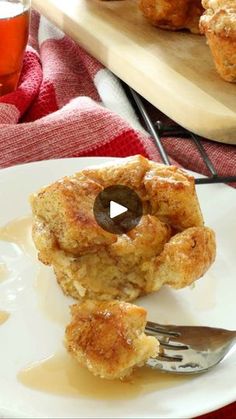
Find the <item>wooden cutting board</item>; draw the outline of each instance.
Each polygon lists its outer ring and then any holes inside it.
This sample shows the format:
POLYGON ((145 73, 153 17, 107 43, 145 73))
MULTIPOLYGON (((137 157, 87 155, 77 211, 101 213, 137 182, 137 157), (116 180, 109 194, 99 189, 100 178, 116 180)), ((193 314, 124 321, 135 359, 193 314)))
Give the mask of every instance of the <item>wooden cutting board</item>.
POLYGON ((136 0, 130 0, 102 2, 98 0, 33 0, 33 7, 39 11, 58 26, 63 31, 70 36, 113 72, 168 116, 186 128, 209 139, 227 143, 236 144, 236 84, 228 83, 220 79, 215 69, 212 58, 204 37, 182 32, 175 33, 155 28, 148 23, 139 11, 136 0))

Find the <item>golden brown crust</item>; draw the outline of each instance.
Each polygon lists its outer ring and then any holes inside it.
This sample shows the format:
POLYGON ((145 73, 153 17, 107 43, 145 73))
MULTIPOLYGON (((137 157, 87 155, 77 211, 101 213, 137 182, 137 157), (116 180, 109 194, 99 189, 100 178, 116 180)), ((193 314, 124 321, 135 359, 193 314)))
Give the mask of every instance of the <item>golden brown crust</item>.
POLYGON ((159 282, 162 277, 163 282, 175 288, 182 288, 199 278, 204 274, 215 260, 215 237, 214 233, 211 229, 204 227, 193 227, 186 230, 173 236, 165 246, 163 252, 156 258, 155 265, 156 270, 155 273, 158 279, 157 284, 157 290, 159 287, 159 282))
POLYGON ((236 40, 231 40, 227 37, 223 37, 215 34, 211 32, 210 34, 209 31, 206 35, 212 54, 215 64, 217 71, 222 78, 226 81, 231 82, 236 82, 236 40))
POLYGON ((203 226, 203 220, 202 215, 196 194, 194 178, 185 172, 175 166, 158 165, 154 163, 150 165, 150 170, 146 174, 144 178, 144 185, 148 195, 151 206, 151 213, 156 216, 162 221, 167 223, 178 231, 180 231, 193 226, 203 226))
POLYGON ((231 82, 236 82, 236 4, 235 0, 206 0, 202 2, 206 10, 200 20, 200 26, 201 32, 205 34, 212 53, 216 68, 221 77, 225 80, 231 82))
POLYGON ((215 252, 215 241, 213 233, 209 234, 209 240, 205 245, 206 254, 209 254, 209 259, 203 261, 199 252, 199 263, 191 246, 185 248, 185 259, 182 263, 182 279, 180 278, 178 257, 173 258, 174 263, 168 265, 170 271, 166 278, 163 274, 166 268, 167 255, 175 248, 182 254, 181 246, 167 245, 170 239, 171 244, 177 232, 184 232, 182 237, 188 241, 188 230, 195 227, 197 249, 204 241, 207 230, 203 225, 203 220, 195 190, 194 178, 183 171, 174 167, 169 167, 152 162, 140 156, 136 156, 103 167, 84 170, 73 176, 57 182, 34 195, 31 201, 34 215, 33 237, 42 262, 53 266, 57 279, 64 292, 76 298, 108 300, 115 299, 131 301, 140 296, 158 289, 166 282, 176 287, 186 286, 203 274, 213 261, 215 252), (102 230, 93 219, 92 207, 96 194, 106 186, 121 184, 134 188, 144 202, 145 213, 136 227, 127 234, 113 235, 102 230), (81 218, 76 217, 76 213, 85 214, 86 220, 81 223, 81 218), (191 273, 187 262, 191 260, 191 273), (158 261, 162 261, 162 268, 158 266, 158 261))
POLYGON ((121 162, 108 165, 101 168, 89 169, 81 171, 85 177, 91 179, 104 187, 120 184, 125 185, 135 190, 141 198, 145 207, 145 211, 157 217, 162 221, 166 222, 178 230, 182 230, 188 227, 203 225, 203 220, 195 190, 194 178, 182 170, 174 166, 168 166, 152 162, 141 156, 134 156, 130 158, 126 158, 121 162))
POLYGON ((115 236, 102 229, 96 222, 93 215, 93 208, 94 200, 98 194, 103 189, 100 185, 79 173, 75 176, 67 177, 43 189, 36 195, 31 197, 31 204, 34 215, 37 217, 37 224, 41 218, 43 224, 49 226, 55 240, 58 244, 59 248, 76 256, 91 251, 96 251, 102 246, 108 245, 116 240, 115 236))
POLYGON ((108 302, 101 302, 88 300, 80 305, 75 305, 71 307, 72 320, 66 329, 65 341, 68 351, 77 359, 80 364, 84 365, 94 374, 107 379, 123 378, 131 374, 134 367, 143 365, 148 358, 157 356, 158 352, 158 343, 156 338, 146 336, 144 332, 146 321, 146 310, 140 307, 132 305, 127 303, 114 301, 108 302))
MULTIPOLYGON (((136 155, 129 158, 125 158, 121 160, 117 163, 112 161, 111 164, 104 165, 103 167, 97 166, 85 169, 81 172, 85 177, 92 180, 104 188, 115 185, 125 185, 137 191, 145 199, 145 191, 143 187, 143 179, 150 167, 150 162, 145 158, 140 155, 136 155)), ((80 172, 78 175, 80 176, 80 172)))
POLYGON ((194 33, 199 33, 199 18, 203 12, 203 8, 201 4, 201 0, 140 0, 139 5, 140 10, 141 10, 146 18, 155 26, 165 29, 174 30, 187 29, 194 33))
POLYGON ((218 33, 225 36, 235 36, 236 30, 236 18, 235 20, 236 5, 235 0, 202 0, 202 4, 205 11, 200 20, 201 29, 209 30, 215 32, 213 33, 218 33))

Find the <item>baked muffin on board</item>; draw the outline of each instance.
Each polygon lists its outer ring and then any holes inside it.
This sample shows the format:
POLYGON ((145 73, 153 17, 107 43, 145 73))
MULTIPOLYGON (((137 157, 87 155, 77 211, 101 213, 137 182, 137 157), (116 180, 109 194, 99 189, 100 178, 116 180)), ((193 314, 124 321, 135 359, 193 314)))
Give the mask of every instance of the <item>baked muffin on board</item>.
POLYGON ((139 0, 139 7, 145 17, 155 26, 165 29, 171 30, 175 30, 186 29, 193 33, 199 34, 199 18, 203 12, 203 8, 201 4, 201 0, 139 0))
POLYGON ((221 77, 228 82, 236 82, 236 0, 203 0, 202 3, 206 10, 200 20, 200 26, 201 32, 205 34, 212 53, 216 68, 221 77))

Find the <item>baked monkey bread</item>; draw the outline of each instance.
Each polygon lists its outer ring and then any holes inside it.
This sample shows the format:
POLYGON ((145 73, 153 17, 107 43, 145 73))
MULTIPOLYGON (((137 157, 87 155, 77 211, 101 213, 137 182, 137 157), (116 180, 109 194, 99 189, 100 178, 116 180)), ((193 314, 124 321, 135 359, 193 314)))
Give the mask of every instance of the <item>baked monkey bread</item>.
POLYGON ((139 0, 139 7, 143 14, 153 25, 164 29, 173 30, 187 29, 193 33, 199 33, 199 20, 204 10, 201 3, 201 0, 139 0))
POLYGON ((42 189, 31 197, 33 216, 33 237, 38 253, 39 259, 45 264, 53 266, 58 282, 65 293, 78 299, 115 300, 131 301, 139 296, 159 290, 164 283, 178 289, 187 286, 204 274, 215 259, 215 241, 214 232, 204 224, 195 189, 194 178, 179 168, 155 163, 139 155, 103 166, 82 170, 72 176, 66 177, 42 189), (138 225, 126 234, 116 235, 103 230, 96 222, 93 212, 94 201, 100 191, 112 185, 125 185, 137 192, 143 203, 143 215, 138 225))

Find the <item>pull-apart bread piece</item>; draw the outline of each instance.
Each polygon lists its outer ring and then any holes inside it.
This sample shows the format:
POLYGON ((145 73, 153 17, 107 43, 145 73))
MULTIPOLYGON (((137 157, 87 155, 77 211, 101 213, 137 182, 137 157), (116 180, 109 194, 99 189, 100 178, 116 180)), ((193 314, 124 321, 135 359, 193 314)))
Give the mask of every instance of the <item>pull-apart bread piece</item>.
POLYGON ((116 301, 105 302, 88 300, 80 304, 71 306, 72 322, 67 326, 65 336, 65 343, 68 350, 76 359, 80 364, 85 366, 95 375, 108 379, 122 379, 130 375, 135 367, 141 367, 151 357, 157 357, 159 349, 159 344, 156 338, 144 335, 147 314, 145 309, 128 303, 116 301))
POLYGON ((187 29, 193 33, 199 33, 199 18, 203 12, 203 8, 201 4, 201 0, 139 0, 139 7, 143 14, 153 25, 164 29, 173 30, 187 29))
POLYGON ((158 290, 163 284, 168 284, 175 288, 179 288, 189 285, 204 274, 215 259, 215 240, 213 231, 203 225, 203 220, 195 190, 194 178, 176 167, 157 164, 138 155, 98 168, 89 168, 47 186, 31 197, 31 202, 33 213, 33 238, 39 253, 39 259, 44 263, 53 266, 58 281, 65 293, 77 298, 108 300, 117 299, 130 302, 139 296, 158 290), (142 200, 144 213, 138 225, 126 234, 118 235, 106 232, 96 222, 93 212, 93 204, 98 193, 110 185, 126 185, 135 190, 142 200))
POLYGON ((200 26, 201 32, 205 34, 212 53, 217 71, 224 80, 231 82, 236 82, 236 0, 203 0, 202 3, 206 10, 200 20, 200 26))

